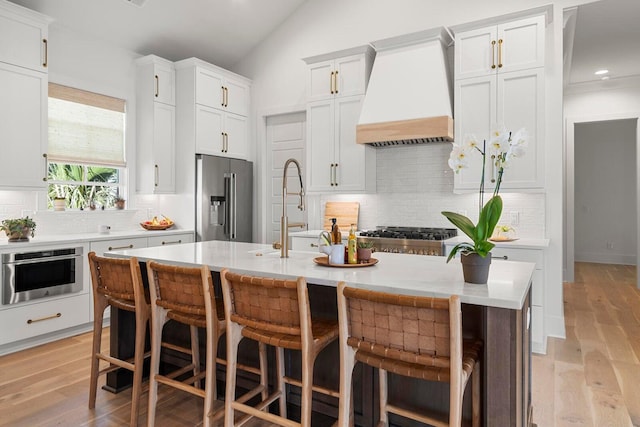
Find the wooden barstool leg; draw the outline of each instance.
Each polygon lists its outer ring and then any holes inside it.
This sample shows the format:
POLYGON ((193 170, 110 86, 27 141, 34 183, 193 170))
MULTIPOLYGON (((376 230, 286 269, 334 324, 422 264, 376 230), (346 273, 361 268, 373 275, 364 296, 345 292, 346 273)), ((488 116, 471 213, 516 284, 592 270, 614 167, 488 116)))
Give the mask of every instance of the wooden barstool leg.
POLYGON ((148 322, 148 316, 142 313, 142 307, 136 313, 136 330, 134 356, 134 366, 132 390, 132 399, 130 425, 132 426, 136 426, 138 422, 139 401, 141 393, 144 362, 144 352, 146 330, 148 322))
POLYGON ((355 350, 351 347, 340 346, 340 367, 341 371, 340 380, 340 393, 338 419, 338 427, 347 427, 353 424, 352 413, 352 381, 353 371, 355 364, 355 350))
POLYGON ((159 307, 155 307, 151 317, 152 322, 151 331, 151 357, 149 379, 149 391, 148 412, 147 427, 155 427, 155 415, 157 403, 157 392, 158 384, 155 377, 159 372, 160 357, 162 340, 162 333, 163 327, 166 321, 167 311, 159 307))
MULTIPOLYGON (((193 375, 195 376, 200 373, 200 361, 199 344, 198 329, 195 325, 190 325, 190 331, 191 349, 192 357, 193 375)), ((194 384, 196 388, 201 389, 201 381, 197 380, 194 384)))
POLYGON ((287 415, 286 394, 286 385, 284 379, 285 374, 284 361, 284 349, 281 347, 276 347, 276 367, 277 387, 276 391, 280 394, 279 401, 280 416, 286 419, 287 415))
POLYGON ((243 328, 238 325, 229 322, 227 328, 227 364, 226 383, 225 406, 225 412, 224 427, 233 427, 235 414, 234 413, 233 404, 235 400, 236 379, 238 346, 242 338, 241 332, 243 328))
POLYGON ((473 370, 471 379, 472 383, 472 427, 480 427, 481 423, 480 415, 480 381, 481 365, 479 361, 475 365, 473 370))
MULTIPOLYGON (((266 400, 268 396, 268 374, 267 349, 266 344, 260 342, 258 343, 259 349, 259 355, 260 377, 260 384, 263 389, 261 394, 262 400, 266 400)), ((284 371, 282 373, 284 376, 284 371)))
POLYGON ((388 374, 386 370, 382 369, 378 369, 379 373, 379 396, 380 420, 377 427, 388 427, 389 425, 387 406, 388 400, 388 374))
MULTIPOLYGON (((312 393, 313 381, 313 373, 316 354, 308 354, 305 358, 303 354, 302 365, 302 379, 301 402, 301 425, 306 426, 311 426, 312 393)), ((282 399, 285 399, 284 394, 282 399)))
POLYGON ((99 360, 97 356, 101 351, 101 344, 102 330, 104 311, 108 305, 106 297, 100 294, 94 295, 94 316, 93 327, 92 356, 91 363, 90 384, 89 409, 94 409, 96 400, 98 375, 99 369, 99 360))

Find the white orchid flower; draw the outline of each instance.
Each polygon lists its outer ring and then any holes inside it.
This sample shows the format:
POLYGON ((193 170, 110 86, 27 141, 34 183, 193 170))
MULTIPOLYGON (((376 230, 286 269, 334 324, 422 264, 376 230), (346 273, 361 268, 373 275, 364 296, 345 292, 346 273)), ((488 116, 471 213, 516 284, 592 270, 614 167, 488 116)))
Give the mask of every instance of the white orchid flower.
POLYGON ((463 146, 468 149, 474 149, 479 147, 479 143, 478 140, 474 134, 466 134, 464 138, 464 141, 463 146))
POLYGON ((527 130, 525 128, 521 128, 516 132, 512 135, 510 144, 513 146, 527 146, 529 138, 529 134, 527 130))
POLYGON ((509 144, 509 140, 510 134, 508 130, 503 126, 497 127, 491 131, 490 146, 495 153, 501 153, 507 151, 509 144))
POLYGON ((448 160, 448 164, 451 169, 456 173, 459 173, 459 171, 467 167, 467 162, 463 161, 459 159, 452 158, 448 160))

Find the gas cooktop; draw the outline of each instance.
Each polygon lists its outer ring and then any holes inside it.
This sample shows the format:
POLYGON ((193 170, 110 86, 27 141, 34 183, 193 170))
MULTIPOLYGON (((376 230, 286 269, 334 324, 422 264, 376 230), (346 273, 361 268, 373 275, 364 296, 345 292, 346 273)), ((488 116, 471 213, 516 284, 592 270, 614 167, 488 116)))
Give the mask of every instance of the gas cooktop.
POLYGON ((432 240, 443 240, 457 236, 457 229, 447 228, 413 227, 403 227, 395 226, 383 227, 379 226, 374 230, 366 230, 360 232, 360 236, 367 237, 373 237, 399 239, 432 240))
POLYGON ((457 236, 457 229, 452 228, 408 227, 390 226, 384 227, 380 226, 373 230, 364 230, 359 233, 359 240, 371 242, 375 251, 424 255, 444 255, 444 244, 443 240, 457 236))

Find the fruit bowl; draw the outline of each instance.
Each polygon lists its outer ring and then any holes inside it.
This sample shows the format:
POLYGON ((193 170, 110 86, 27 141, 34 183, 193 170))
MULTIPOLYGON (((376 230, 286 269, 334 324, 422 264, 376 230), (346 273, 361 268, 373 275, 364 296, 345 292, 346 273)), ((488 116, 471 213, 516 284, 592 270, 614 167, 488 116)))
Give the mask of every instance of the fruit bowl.
POLYGON ((174 225, 173 223, 169 224, 160 224, 156 225, 144 223, 140 223, 140 224, 144 229, 149 230, 165 230, 170 228, 174 225))

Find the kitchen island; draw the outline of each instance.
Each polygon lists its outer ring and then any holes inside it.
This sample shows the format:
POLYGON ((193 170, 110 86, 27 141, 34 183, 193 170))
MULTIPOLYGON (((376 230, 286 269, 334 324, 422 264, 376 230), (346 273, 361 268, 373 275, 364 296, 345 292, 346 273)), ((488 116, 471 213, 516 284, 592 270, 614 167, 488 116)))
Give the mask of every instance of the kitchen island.
MULTIPOLYGON (((322 254, 313 252, 291 251, 287 259, 280 259, 280 253, 267 245, 216 241, 210 241, 170 246, 109 252, 108 256, 121 257, 136 256, 142 262, 150 260, 189 266, 206 264, 216 273, 225 268, 239 273, 291 279, 302 275, 308 282, 313 315, 337 317, 335 289, 340 280, 354 286, 387 292, 438 297, 460 296, 463 307, 463 322, 464 334, 480 337, 485 343, 482 360, 483 378, 482 393, 484 426, 527 426, 530 420, 530 339, 529 330, 530 290, 534 264, 508 261, 493 261, 488 285, 464 284, 460 263, 455 260, 447 264, 444 257, 438 257, 381 253, 373 254, 379 261, 376 265, 357 268, 335 268, 318 265, 312 260, 322 254)), ((419 382, 399 377, 390 382, 390 397, 414 405, 433 404, 440 407, 449 387, 419 382)), ((371 371, 357 366, 354 378, 354 393, 358 395, 358 401, 354 402, 357 424, 371 425, 376 412, 377 382, 371 371)), ((338 379, 338 350, 336 342, 332 350, 318 360, 315 380, 337 389, 338 379)), ((332 414, 338 403, 319 398, 313 404, 320 412, 332 414)), ((120 339, 121 332, 132 328, 117 321, 111 333, 116 340, 120 339)), ((295 357, 289 357, 288 371, 294 374, 299 370, 295 357)), ((465 410, 469 410, 467 403, 469 391, 465 395, 465 410)), ((291 391, 291 402, 296 402, 296 395, 291 391)))

